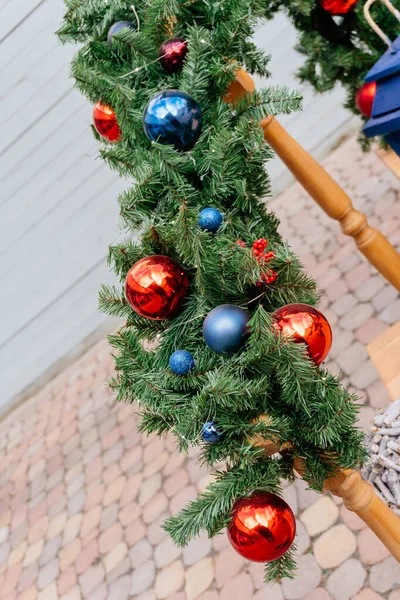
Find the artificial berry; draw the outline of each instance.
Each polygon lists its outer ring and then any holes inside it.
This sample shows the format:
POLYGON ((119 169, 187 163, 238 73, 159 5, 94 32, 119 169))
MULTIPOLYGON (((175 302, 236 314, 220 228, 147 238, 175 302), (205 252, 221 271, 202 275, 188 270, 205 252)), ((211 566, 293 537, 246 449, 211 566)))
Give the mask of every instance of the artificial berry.
POLYGON ((265 250, 268 244, 268 240, 264 238, 260 238, 254 242, 252 246, 253 250, 256 251, 256 250, 262 252, 265 250))
POLYGON ((236 243, 238 245, 244 248, 246 247, 246 246, 245 242, 241 240, 237 240, 236 243))

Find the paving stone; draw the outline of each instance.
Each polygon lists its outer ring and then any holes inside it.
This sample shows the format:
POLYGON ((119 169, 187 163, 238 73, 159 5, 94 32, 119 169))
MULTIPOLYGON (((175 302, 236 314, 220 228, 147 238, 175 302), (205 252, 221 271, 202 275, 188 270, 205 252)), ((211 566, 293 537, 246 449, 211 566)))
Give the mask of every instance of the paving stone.
MULTIPOLYGON (((137 502, 129 502, 119 513, 118 518, 122 525, 126 527, 133 521, 141 516, 142 509, 137 502)), ((148 505, 143 510, 143 521, 144 519, 144 515, 149 513, 154 515, 153 518, 157 516, 157 507, 150 508, 152 507, 152 502, 155 502, 155 499, 149 501, 148 505)), ((158 505, 160 512, 164 510, 167 506, 166 498, 163 504, 161 501, 158 505)))
MULTIPOLYGON (((148 501, 143 509, 143 513, 142 518, 145 524, 149 524, 150 523, 167 509, 168 505, 168 501, 166 495, 162 492, 158 492, 152 499, 148 501)), ((137 518, 139 515, 136 510, 133 518, 137 518)))
POLYGON ((309 488, 307 483, 302 479, 298 478, 300 479, 296 479, 295 483, 299 505, 300 509, 304 509, 316 502, 320 497, 321 499, 321 494, 319 494, 313 490, 309 488))
POLYGON ((297 520, 296 527, 296 539, 297 551, 299 555, 303 554, 309 548, 310 544, 310 538, 306 529, 302 522, 299 520, 297 520))
POLYGON ((127 575, 124 575, 113 582, 109 589, 108 600, 127 600, 129 597, 131 582, 131 576, 127 575))
MULTIPOLYGON (((23 566, 25 567, 30 565, 38 560, 42 552, 45 540, 41 539, 29 546, 26 552, 25 557, 23 562, 23 566)), ((0 562, 1 564, 1 559, 0 562)))
MULTIPOLYGON (((382 596, 381 596, 369 588, 365 588, 356 595, 352 600, 383 600, 382 596)), ((389 598, 390 600, 390 595, 389 598)))
POLYGON ((97 561, 100 555, 97 538, 91 540, 88 544, 84 546, 80 553, 77 557, 75 563, 75 568, 77 575, 84 573, 89 567, 94 565, 97 561))
POLYGON ((320 587, 314 590, 303 599, 306 600, 331 600, 331 598, 327 591, 324 588, 320 587))
POLYGON ((168 498, 170 498, 173 496, 188 484, 189 478, 187 471, 182 468, 168 478, 164 483, 163 488, 168 498))
POLYGON ((343 350, 337 358, 337 361, 343 372, 349 375, 357 368, 368 358, 368 354, 366 349, 364 345, 359 342, 355 342, 350 346, 347 349, 343 350))
POLYGON ((186 567, 196 563, 207 555, 211 552, 212 544, 211 539, 208 538, 206 534, 202 533, 200 536, 193 540, 184 548, 183 553, 183 561, 186 567))
POLYGON ((117 503, 113 503, 112 505, 103 508, 101 515, 100 526, 100 532, 110 527, 117 521, 118 513, 119 508, 117 503))
POLYGON ((309 535, 315 536, 331 527, 336 521, 339 515, 339 509, 327 495, 318 499, 315 503, 310 506, 301 514, 300 518, 306 528, 309 535))
POLYGON ((153 497, 162 487, 162 480, 161 475, 157 473, 153 475, 147 479, 143 482, 140 488, 139 497, 139 506, 145 506, 149 499, 153 497))
POLYGON ((375 410, 368 406, 363 406, 359 409, 357 425, 366 432, 369 432, 373 419, 375 415, 375 410))
POLYGON ((123 492, 126 482, 126 478, 122 476, 117 479, 107 486, 103 499, 103 506, 107 507, 117 501, 121 496, 123 492))
POLYGON ((44 566, 40 569, 37 582, 38 588, 39 590, 43 590, 49 586, 57 577, 60 570, 60 566, 58 558, 54 558, 44 566))
MULTIPOLYGON (((150 542, 146 539, 142 539, 134 546, 130 548, 129 553, 131 563, 133 568, 137 568, 144 562, 151 558, 153 551, 150 542)), ((165 566, 177 557, 170 558, 175 546, 172 541, 168 548, 162 548, 163 544, 160 544, 155 551, 155 561, 158 568, 165 566), (167 561, 157 560, 157 553, 160 558, 164 557, 167 561)))
POLYGON ((59 554, 60 566, 62 571, 66 569, 74 563, 81 550, 81 543, 80 539, 76 538, 64 545, 59 554))
POLYGON ((253 590, 252 580, 250 575, 244 573, 240 573, 233 578, 224 585, 220 593, 220 600, 242 600, 245 598, 251 598, 253 590))
POLYGON ((390 599, 388 600, 400 600, 400 588, 390 593, 388 598, 390 599))
POLYGON ((77 537, 80 531, 81 526, 83 518, 82 512, 74 515, 69 518, 65 526, 64 530, 63 539, 63 543, 65 544, 77 537))
POLYGON ((315 541, 313 549, 314 555, 320 566, 325 569, 336 567, 350 557, 356 551, 356 537, 348 527, 343 524, 339 524, 326 531, 315 541))
POLYGON ((105 578, 105 574, 103 566, 100 563, 99 565, 93 566, 88 569, 83 573, 78 578, 81 589, 84 597, 88 596, 97 586, 103 582, 105 578))
POLYGON ((170 501, 170 509, 172 513, 178 512, 189 502, 195 498, 197 494, 195 486, 187 486, 177 493, 173 497, 170 501))
POLYGON ((372 566, 370 570, 369 583, 371 588, 377 592, 384 593, 394 588, 395 585, 400 585, 400 565, 393 557, 389 557, 381 562, 372 566))
POLYGON ((121 525, 118 521, 110 527, 104 530, 101 534, 98 541, 99 549, 101 553, 105 554, 111 551, 112 548, 122 540, 123 534, 123 530, 121 525))
POLYGON ((130 594, 134 596, 149 589, 152 585, 154 581, 155 577, 155 565, 153 560, 149 560, 140 566, 140 568, 135 570, 132 576, 131 583, 130 594))
POLYGON ((355 513, 349 510, 343 505, 340 509, 340 516, 344 523, 351 529, 355 531, 361 530, 367 526, 362 519, 355 513))
POLYGON ((122 495, 120 499, 120 507, 123 508, 130 503, 136 500, 138 496, 142 481, 142 473, 137 473, 136 475, 130 476, 126 484, 122 495))
POLYGON ((128 552, 128 548, 125 542, 119 542, 104 558, 104 565, 107 574, 111 571, 119 564, 123 561, 126 556, 128 552))
POLYGON ((208 589, 212 582, 214 577, 213 563, 211 558, 204 558, 186 570, 185 577, 185 592, 187 600, 194 600, 199 597, 201 593, 208 589))
POLYGON ((184 569, 181 561, 178 560, 173 562, 163 569, 159 571, 156 577, 154 589, 157 598, 162 599, 168 598, 170 596, 182 587, 184 582, 184 569))
POLYGON ((56 590, 56 585, 54 582, 50 584, 43 590, 38 594, 38 600, 58 600, 57 589, 56 590))
POLYGON ((74 567, 72 566, 61 572, 57 580, 57 588, 59 595, 62 595, 70 590, 77 584, 77 575, 74 567))
POLYGON ((241 569, 244 563, 244 559, 232 549, 230 545, 220 552, 215 559, 215 574, 216 584, 218 588, 222 587, 227 582, 233 578, 241 569))
POLYGON ((125 531, 125 537, 129 545, 129 546, 133 546, 139 540, 146 536, 146 527, 140 519, 137 519, 127 527, 125 531))
POLYGON ((398 293, 394 287, 388 285, 383 288, 383 290, 373 297, 372 301, 372 305, 376 311, 381 311, 391 304, 391 302, 397 298, 398 293))
POLYGON ((321 569, 312 555, 308 554, 299 557, 298 562, 298 569, 296 578, 294 580, 282 579, 282 589, 286 600, 299 600, 312 591, 320 585, 321 577, 321 569))
POLYGON ((367 573, 360 561, 353 558, 347 560, 328 577, 326 588, 334 600, 348 600, 358 593, 362 588, 366 578, 367 573))
POLYGON ((368 528, 362 530, 358 536, 357 541, 360 557, 363 563, 368 565, 372 565, 377 563, 388 557, 390 553, 376 535, 368 528))

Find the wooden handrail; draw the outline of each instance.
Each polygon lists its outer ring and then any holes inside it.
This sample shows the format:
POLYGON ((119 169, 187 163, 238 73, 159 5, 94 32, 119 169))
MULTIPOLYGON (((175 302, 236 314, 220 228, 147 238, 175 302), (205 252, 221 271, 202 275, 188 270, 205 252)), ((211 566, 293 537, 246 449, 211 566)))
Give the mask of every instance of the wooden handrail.
MULTIPOLYGON (((353 237, 357 247, 367 259, 396 289, 400 291, 400 255, 380 231, 369 225, 365 214, 355 209, 350 198, 325 170, 279 123, 272 115, 260 122, 264 132, 264 138, 317 204, 332 218, 338 221, 344 234, 353 237)), ((248 73, 243 70, 239 70, 235 80, 225 97, 226 100, 232 102, 245 94, 255 90, 254 81, 248 73)))

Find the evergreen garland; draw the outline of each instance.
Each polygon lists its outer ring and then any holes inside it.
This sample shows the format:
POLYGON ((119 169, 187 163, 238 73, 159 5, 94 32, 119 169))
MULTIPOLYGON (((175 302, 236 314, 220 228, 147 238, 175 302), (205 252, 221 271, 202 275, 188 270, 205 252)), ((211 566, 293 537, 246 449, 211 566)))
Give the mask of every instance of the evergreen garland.
MULTIPOLYGON (((119 196, 122 223, 132 240, 139 229, 141 239, 110 247, 108 260, 121 284, 101 287, 100 309, 111 316, 124 318, 126 324, 109 339, 114 350, 116 373, 110 384, 120 401, 137 402, 142 417, 141 432, 160 434, 171 431, 181 452, 191 445, 200 446, 200 460, 211 466, 224 460, 226 467, 208 489, 178 514, 166 520, 165 527, 178 545, 184 545, 202 529, 214 536, 228 524, 234 501, 256 490, 280 491, 280 478, 293 479, 294 454, 304 459, 306 481, 316 490, 322 490, 323 480, 339 468, 357 467, 365 459, 361 432, 353 428, 358 413, 351 394, 331 375, 308 359, 304 346, 278 337, 271 327, 271 313, 285 303, 300 302, 316 305, 318 299, 313 281, 303 273, 300 262, 279 235, 277 218, 265 210, 264 197, 269 194, 269 179, 264 167, 272 152, 264 142, 259 120, 267 114, 287 113, 300 108, 301 96, 284 88, 270 88, 248 95, 233 107, 222 100, 239 67, 244 66, 252 73, 267 75, 268 58, 250 41, 256 24, 265 13, 265 0, 153 0, 134 5, 126 0, 65 0, 67 11, 58 35, 63 41, 82 43, 71 67, 77 86, 93 104, 99 100, 114 109, 123 137, 117 144, 104 144, 100 152, 105 161, 121 175, 135 182, 119 196), (152 321, 137 315, 125 301, 122 285, 129 269, 139 258, 160 253, 175 259, 191 278, 191 288, 182 311, 172 320, 152 321), (169 88, 189 92, 202 107, 203 131, 193 150, 181 153, 146 139, 142 126, 143 108, 155 93, 169 88), (227 303, 239 305, 251 312, 250 336, 244 350, 231 356, 215 354, 205 345, 202 335, 202 321, 212 308, 227 303), (186 39, 189 50, 182 72, 172 75, 165 73, 157 60, 159 45, 173 35, 186 39), (279 274, 274 284, 257 287, 262 269, 250 250, 254 239, 266 237, 275 256, 268 265, 279 274), (171 354, 182 347, 194 355, 197 367, 185 376, 174 375, 167 365, 171 354), (250 440, 255 435, 269 441, 292 441, 293 449, 277 460, 268 458, 250 440), (198 213, 207 205, 222 211, 225 220, 216 235, 200 229, 197 223, 198 213), (201 440, 201 428, 211 416, 225 435, 219 443, 206 445, 201 440), (119 32, 111 46, 107 42, 107 30, 117 20, 131 20, 138 28, 119 32), (269 420, 258 419, 267 413, 269 420)), ((294 575, 293 549, 266 567, 266 581, 294 575)))

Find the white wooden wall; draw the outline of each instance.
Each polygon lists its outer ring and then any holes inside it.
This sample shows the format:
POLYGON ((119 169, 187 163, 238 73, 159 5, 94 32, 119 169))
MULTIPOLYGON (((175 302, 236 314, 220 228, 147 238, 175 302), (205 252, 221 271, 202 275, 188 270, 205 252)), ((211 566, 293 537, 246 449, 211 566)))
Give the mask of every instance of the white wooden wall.
MULTIPOLYGON (((107 326, 105 317, 97 313, 97 291, 100 283, 114 281, 105 264, 108 245, 119 237, 117 194, 125 185, 100 160, 96 160, 98 145, 90 132, 91 108, 74 89, 69 76, 69 63, 76 48, 60 45, 54 33, 60 23, 63 11, 62 0, 0 0, 0 97, 1 101, 0 142, 0 370, 1 385, 0 412, 61 365, 60 361, 85 346, 102 327, 107 326)), ((341 91, 317 98, 308 90, 303 90, 305 98, 303 113, 281 119, 291 132, 305 147, 319 155, 333 145, 349 124, 349 117, 340 107, 341 91)), ((294 51, 295 33, 282 16, 257 31, 257 41, 273 55, 271 66, 274 84, 296 85, 292 74, 300 60, 294 51)), ((279 161, 275 160, 270 169, 275 190, 281 189, 290 179, 279 161)))

